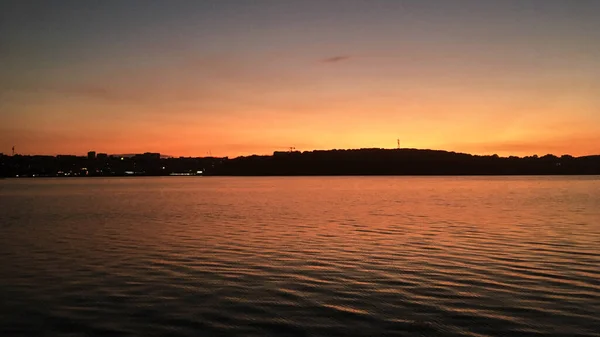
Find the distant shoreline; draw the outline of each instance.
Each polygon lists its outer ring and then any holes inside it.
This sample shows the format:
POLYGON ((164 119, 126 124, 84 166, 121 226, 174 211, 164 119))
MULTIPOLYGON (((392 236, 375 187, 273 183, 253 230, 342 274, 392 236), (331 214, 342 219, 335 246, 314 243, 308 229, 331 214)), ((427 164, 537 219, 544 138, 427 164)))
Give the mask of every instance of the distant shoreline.
POLYGON ((158 153, 146 153, 131 157, 101 156, 91 152, 88 157, 68 156, 0 156, 0 177, 26 177, 127 177, 150 176, 237 176, 241 177, 256 176, 499 176, 600 175, 600 155, 577 157, 566 155, 559 157, 553 155, 520 157, 483 156, 437 150, 403 149, 358 149, 354 150, 342 150, 273 152, 273 155, 261 156, 257 155, 233 158, 197 157, 164 158, 158 153))

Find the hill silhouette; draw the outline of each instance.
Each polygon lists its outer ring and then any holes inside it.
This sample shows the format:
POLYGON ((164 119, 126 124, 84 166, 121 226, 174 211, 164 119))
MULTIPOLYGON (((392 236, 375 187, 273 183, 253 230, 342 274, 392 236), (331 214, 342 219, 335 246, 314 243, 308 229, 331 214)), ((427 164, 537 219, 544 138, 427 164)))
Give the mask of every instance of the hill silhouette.
POLYGON ((481 156, 437 150, 403 149, 357 149, 355 150, 321 150, 301 152, 276 152, 271 156, 252 156, 240 157, 225 161, 207 173, 214 175, 523 175, 600 174, 600 156, 575 157, 568 155, 558 157, 553 155, 521 157, 481 156))

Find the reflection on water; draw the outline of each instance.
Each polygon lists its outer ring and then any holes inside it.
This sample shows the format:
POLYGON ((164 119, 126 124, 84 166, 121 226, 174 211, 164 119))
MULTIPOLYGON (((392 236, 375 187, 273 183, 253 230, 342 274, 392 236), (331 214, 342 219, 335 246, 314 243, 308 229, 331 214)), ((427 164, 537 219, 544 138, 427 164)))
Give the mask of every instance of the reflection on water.
POLYGON ((350 335, 479 336, 597 336, 600 326, 600 182, 599 177, 439 177, 217 178, 184 178, 74 179, 5 180, 0 182, 0 334, 4 336, 146 335, 243 335, 346 336, 350 335))

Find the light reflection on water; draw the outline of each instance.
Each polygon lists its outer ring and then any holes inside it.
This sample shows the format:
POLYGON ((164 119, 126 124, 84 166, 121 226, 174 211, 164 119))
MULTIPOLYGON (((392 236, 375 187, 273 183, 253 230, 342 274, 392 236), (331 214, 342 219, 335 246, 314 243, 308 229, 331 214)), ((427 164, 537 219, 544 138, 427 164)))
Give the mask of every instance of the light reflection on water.
POLYGON ((171 177, 165 178, 7 180, 0 182, 0 334, 5 335, 256 335, 375 335, 379 334, 469 336, 538 335, 595 336, 600 330, 600 182, 598 177, 354 177, 246 178, 171 177))

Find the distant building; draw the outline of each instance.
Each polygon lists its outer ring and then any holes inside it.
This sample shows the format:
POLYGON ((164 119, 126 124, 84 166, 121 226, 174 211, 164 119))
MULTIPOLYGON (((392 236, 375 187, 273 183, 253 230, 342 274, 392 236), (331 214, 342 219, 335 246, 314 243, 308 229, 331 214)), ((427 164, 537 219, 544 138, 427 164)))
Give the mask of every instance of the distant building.
POLYGON ((106 160, 108 159, 108 155, 105 153, 98 153, 96 157, 99 160, 106 160))
POLYGON ((300 153, 302 152, 293 150, 291 151, 274 151, 273 154, 274 157, 288 156, 293 155, 302 154, 300 153))
POLYGON ((95 160, 96 158, 96 153, 95 151, 92 151, 88 152, 87 156, 89 160, 95 160))
POLYGON ((160 153, 153 153, 147 152, 141 155, 136 155, 136 157, 137 157, 149 160, 159 160, 161 156, 160 153))

